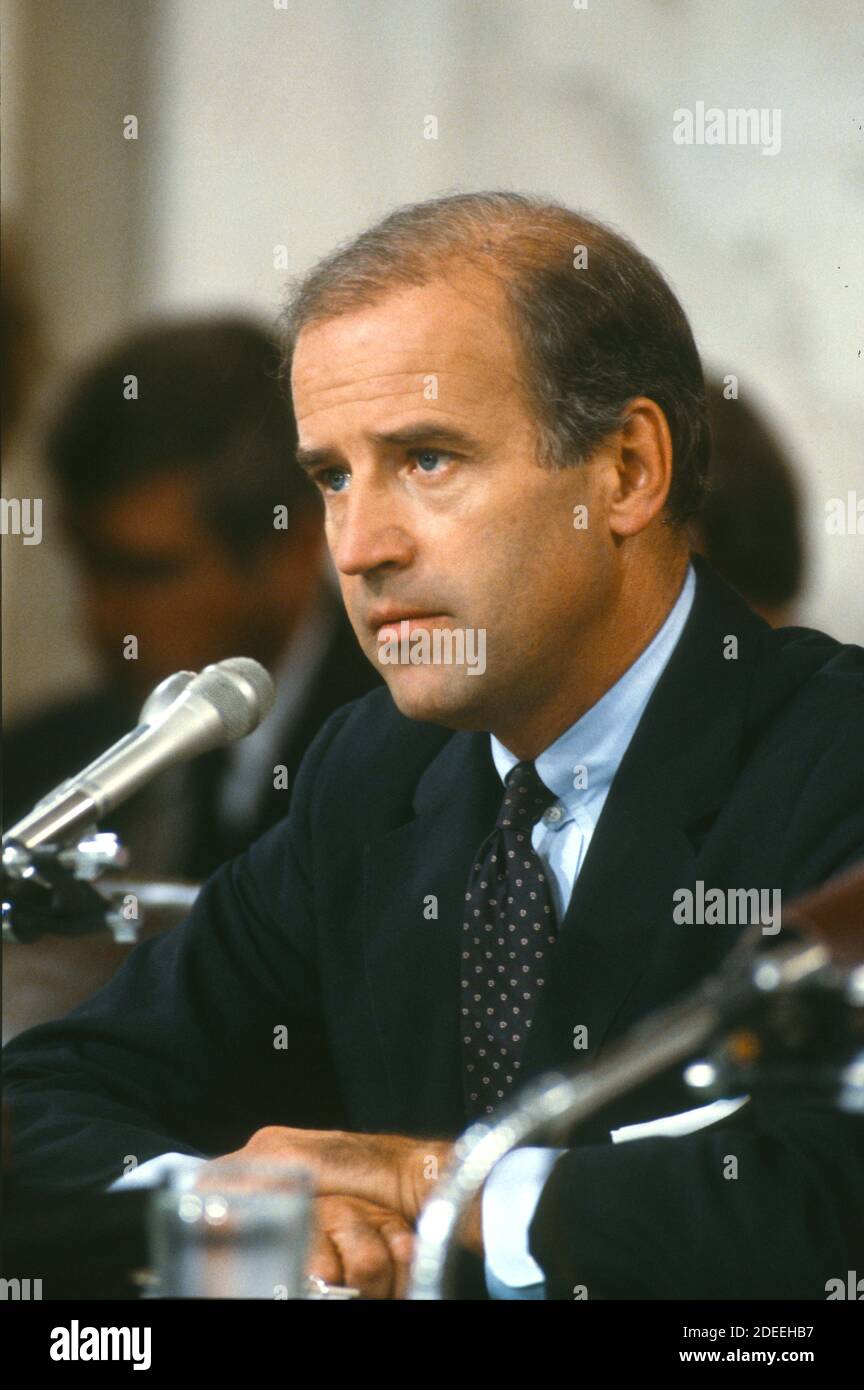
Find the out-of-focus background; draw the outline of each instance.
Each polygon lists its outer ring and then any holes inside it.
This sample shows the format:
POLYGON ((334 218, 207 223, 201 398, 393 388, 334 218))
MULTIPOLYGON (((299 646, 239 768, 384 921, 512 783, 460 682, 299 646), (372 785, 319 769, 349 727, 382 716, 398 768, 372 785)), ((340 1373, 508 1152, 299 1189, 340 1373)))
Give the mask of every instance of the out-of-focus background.
POLYGON ((862 16, 857 0, 520 0, 140 0, 3 0, 3 196, 7 244, 32 322, 22 419, 8 447, 3 496, 43 497, 43 539, 39 546, 4 537, 4 691, 7 722, 97 678, 79 623, 76 592, 40 455, 40 431, 70 371, 115 337, 158 311, 249 310, 272 322, 287 276, 396 203, 447 190, 507 187, 551 194, 617 224, 662 265, 683 299, 708 366, 738 378, 739 398, 764 410, 798 470, 807 570, 794 617, 848 640, 864 640, 862 537, 826 532, 826 504, 864 490, 862 459, 862 211, 864 207, 864 103, 861 96, 862 16), (781 150, 674 143, 673 111, 704 106, 781 111, 781 150), (124 138, 125 117, 137 117, 137 139, 124 138))

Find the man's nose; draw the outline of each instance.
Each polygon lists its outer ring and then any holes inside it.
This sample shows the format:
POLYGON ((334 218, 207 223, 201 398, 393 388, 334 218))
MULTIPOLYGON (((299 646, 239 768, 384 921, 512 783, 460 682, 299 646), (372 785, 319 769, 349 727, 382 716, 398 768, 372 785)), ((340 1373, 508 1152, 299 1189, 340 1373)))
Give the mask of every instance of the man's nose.
POLYGON ((414 548, 407 526, 407 519, 401 512, 398 501, 388 487, 356 482, 356 478, 337 517, 328 517, 327 536, 333 562, 339 572, 347 576, 365 574, 386 566, 402 567, 411 562, 414 548))

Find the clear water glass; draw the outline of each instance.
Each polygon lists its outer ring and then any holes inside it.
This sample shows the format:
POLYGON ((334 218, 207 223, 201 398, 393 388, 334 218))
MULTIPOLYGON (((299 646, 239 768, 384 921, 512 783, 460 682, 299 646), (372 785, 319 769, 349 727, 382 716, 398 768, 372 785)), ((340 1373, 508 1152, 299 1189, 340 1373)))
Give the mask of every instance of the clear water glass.
POLYGON ((312 1190, 311 1175, 295 1165, 274 1160, 225 1159, 210 1162, 195 1170, 177 1172, 152 1196, 148 1215, 151 1262, 158 1282, 159 1298, 243 1299, 273 1299, 306 1297, 305 1265, 310 1237, 312 1190))

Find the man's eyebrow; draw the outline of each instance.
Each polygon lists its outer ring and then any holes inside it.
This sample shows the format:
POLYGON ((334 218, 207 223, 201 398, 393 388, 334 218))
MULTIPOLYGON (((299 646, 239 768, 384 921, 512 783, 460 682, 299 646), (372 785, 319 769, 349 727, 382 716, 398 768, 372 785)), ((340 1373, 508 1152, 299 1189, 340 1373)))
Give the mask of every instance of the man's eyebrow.
POLYGON ((331 465, 344 462, 336 451, 324 448, 316 449, 299 446, 295 452, 295 461, 303 471, 310 472, 320 465, 327 463, 331 465))
MULTIPOLYGON (((472 450, 478 448, 478 440, 462 430, 433 419, 419 421, 398 430, 372 433, 368 438, 377 446, 414 446, 435 444, 460 449, 472 450)), ((337 450, 325 448, 305 448, 301 446, 296 451, 296 461, 303 470, 309 471, 322 464, 343 466, 345 461, 337 450)))
POLYGON ((477 448, 478 440, 457 427, 447 425, 438 420, 419 420, 399 430, 373 434, 371 437, 374 443, 381 445, 417 445, 434 441, 439 444, 450 445, 457 448, 477 448))

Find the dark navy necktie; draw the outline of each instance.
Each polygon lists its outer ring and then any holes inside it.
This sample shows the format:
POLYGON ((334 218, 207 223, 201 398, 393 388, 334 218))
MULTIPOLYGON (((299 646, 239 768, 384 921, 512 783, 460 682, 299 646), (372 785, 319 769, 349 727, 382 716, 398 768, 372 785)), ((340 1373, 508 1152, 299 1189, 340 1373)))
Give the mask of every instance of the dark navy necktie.
POLYGON ((505 793, 495 826, 478 851, 467 886, 462 938, 461 1007, 462 1058, 466 1108, 470 1118, 490 1114, 520 1081, 521 1056, 547 973, 548 955, 557 936, 557 924, 548 875, 531 842, 533 825, 556 798, 540 779, 533 762, 519 762, 505 779, 505 793))

